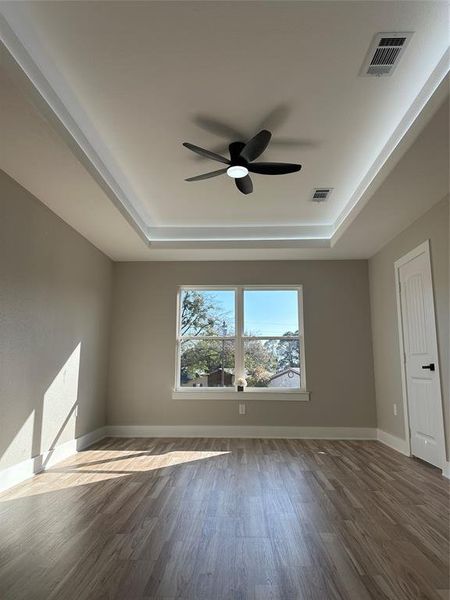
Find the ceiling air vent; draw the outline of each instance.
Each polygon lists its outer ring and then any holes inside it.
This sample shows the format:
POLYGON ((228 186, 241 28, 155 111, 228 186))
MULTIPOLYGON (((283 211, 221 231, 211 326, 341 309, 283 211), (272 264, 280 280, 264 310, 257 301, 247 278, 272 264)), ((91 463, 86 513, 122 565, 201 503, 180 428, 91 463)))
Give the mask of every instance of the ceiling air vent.
POLYGON ((414 32, 402 32, 400 33, 380 33, 376 34, 370 47, 365 61, 361 70, 361 75, 366 76, 386 76, 391 75, 397 65, 414 32))
POLYGON ((328 199, 331 193, 333 188, 316 188, 313 193, 312 200, 312 201, 317 202, 322 202, 328 199))

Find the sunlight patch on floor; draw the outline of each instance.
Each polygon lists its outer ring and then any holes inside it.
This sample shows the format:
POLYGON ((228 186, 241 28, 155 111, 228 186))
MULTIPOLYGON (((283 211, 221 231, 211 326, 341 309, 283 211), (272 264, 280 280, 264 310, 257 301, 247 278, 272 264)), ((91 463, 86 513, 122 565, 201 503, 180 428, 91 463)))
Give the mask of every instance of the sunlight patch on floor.
POLYGON ((129 477, 138 474, 195 462, 227 455, 232 451, 187 451, 177 450, 159 454, 151 454, 151 450, 133 451, 119 451, 111 452, 102 450, 102 452, 94 451, 82 452, 39 474, 33 478, 0 495, 0 503, 22 498, 64 490, 75 487, 98 483, 117 478, 129 477))

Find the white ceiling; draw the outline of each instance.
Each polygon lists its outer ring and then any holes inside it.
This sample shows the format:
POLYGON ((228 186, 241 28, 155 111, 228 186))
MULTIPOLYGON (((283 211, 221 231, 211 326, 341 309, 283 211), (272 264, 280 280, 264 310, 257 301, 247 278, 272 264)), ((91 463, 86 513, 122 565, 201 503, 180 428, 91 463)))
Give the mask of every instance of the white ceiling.
MULTIPOLYGON (((20 70, 4 50, 0 76, 2 149, 0 166, 107 254, 118 260, 143 260, 193 258, 272 258, 368 256, 385 233, 368 243, 361 210, 385 176, 429 120, 445 96, 445 82, 422 114, 416 119, 448 70, 448 8, 445 3, 415 2, 3 2, 0 6, 5 18, 0 30, 5 46, 20 65, 20 70), (280 177, 254 176, 255 193, 242 197, 227 176, 189 184, 183 178, 221 167, 216 163, 197 158, 180 145, 185 140, 216 151, 234 139, 211 132, 211 121, 239 131, 249 138, 262 126, 273 130, 274 143, 264 155, 265 160, 302 162, 301 173, 280 177), (358 77, 358 72, 374 34, 380 31, 415 31, 395 74, 386 78, 358 77), (332 186, 335 190, 327 203, 316 204, 309 201, 313 187, 332 186), (148 249, 144 239, 154 242, 148 249)), ((397 227, 425 210, 431 201, 408 202, 410 212, 397 227)), ((431 197, 445 193, 445 184, 436 172, 431 197)), ((448 135, 436 129, 444 153, 448 135)))

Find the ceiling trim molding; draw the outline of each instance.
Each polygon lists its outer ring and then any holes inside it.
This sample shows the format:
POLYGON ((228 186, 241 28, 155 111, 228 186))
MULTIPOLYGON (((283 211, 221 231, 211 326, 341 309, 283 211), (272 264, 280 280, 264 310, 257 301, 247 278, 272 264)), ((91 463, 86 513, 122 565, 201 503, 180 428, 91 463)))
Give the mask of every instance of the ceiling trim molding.
MULTIPOLYGON (((346 206, 334 223, 331 243, 333 247, 365 205, 400 157, 407 150, 407 146, 400 145, 441 84, 450 70, 450 48, 449 46, 430 76, 406 112, 404 116, 349 200, 346 206)), ((431 118, 435 111, 448 93, 447 89, 443 86, 441 93, 434 103, 429 112, 425 117, 423 125, 425 125, 427 118, 431 118)))
POLYGON ((157 242, 177 242, 198 241, 202 242, 225 241, 229 242, 236 241, 275 241, 324 240, 329 240, 333 232, 333 225, 304 225, 302 226, 282 226, 214 227, 161 227, 149 228, 149 233, 153 244, 157 242))
POLYGON ((19 1, 1 4, 0 17, 0 57, 12 76, 26 91, 30 99, 51 123, 116 207, 137 232, 145 243, 155 248, 217 248, 272 247, 289 248, 334 246, 365 205, 391 168, 404 152, 407 144, 407 135, 431 98, 450 70, 450 48, 445 52, 440 61, 351 197, 346 206, 332 225, 311 225, 260 227, 159 227, 152 224, 149 215, 101 138, 68 84, 44 51, 31 26, 26 20, 19 1))
POLYGON ((170 239, 152 240, 151 245, 152 249, 253 249, 285 249, 290 248, 294 249, 319 248, 331 248, 330 238, 306 238, 288 239, 284 238, 274 239, 257 239, 233 238, 235 239, 198 239, 184 240, 170 239))
MULTIPOLYGON (((1 6, 0 23, 0 53, 2 65, 6 66, 10 75, 27 93, 30 99, 58 132, 126 219, 147 243, 149 243, 147 219, 142 210, 137 209, 140 204, 128 184, 123 185, 124 176, 119 173, 117 168, 107 164, 68 109, 33 57, 43 56, 34 43, 32 56, 15 29, 11 26, 10 20, 16 22, 14 18, 16 5, 12 3, 1 6), (122 180, 122 186, 118 180, 122 180), (124 187, 128 188, 125 193, 124 187)), ((50 63, 46 56, 47 72, 51 70, 55 73, 55 68, 50 69, 50 63)), ((65 84, 65 94, 69 87, 65 84)))

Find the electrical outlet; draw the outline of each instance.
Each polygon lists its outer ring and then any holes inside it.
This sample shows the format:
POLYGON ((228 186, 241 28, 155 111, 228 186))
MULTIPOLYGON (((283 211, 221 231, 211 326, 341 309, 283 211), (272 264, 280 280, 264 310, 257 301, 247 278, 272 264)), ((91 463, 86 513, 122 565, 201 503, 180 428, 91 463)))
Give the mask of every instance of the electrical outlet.
POLYGON ((397 405, 395 402, 393 405, 393 412, 394 416, 397 416, 397 405))
POLYGON ((245 415, 246 413, 246 405, 244 403, 240 403, 239 406, 239 414, 241 415, 245 415))

